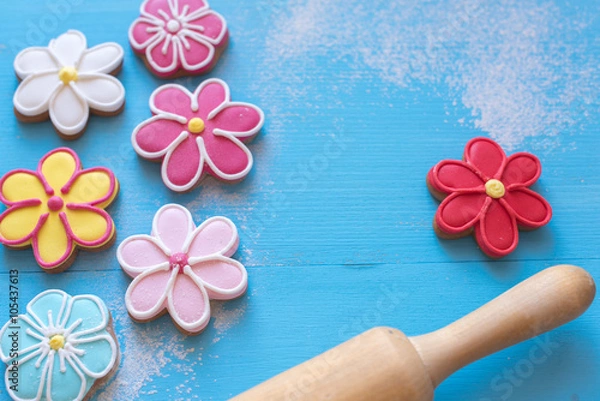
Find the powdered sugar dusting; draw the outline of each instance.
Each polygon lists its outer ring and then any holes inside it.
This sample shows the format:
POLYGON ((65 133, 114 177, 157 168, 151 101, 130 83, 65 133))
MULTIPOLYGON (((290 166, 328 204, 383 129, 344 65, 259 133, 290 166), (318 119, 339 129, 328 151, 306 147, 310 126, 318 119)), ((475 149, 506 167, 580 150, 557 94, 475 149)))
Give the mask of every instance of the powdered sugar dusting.
POLYGON ((109 307, 115 320, 114 324, 117 329, 121 351, 121 364, 115 376, 111 378, 108 385, 97 392, 98 401, 127 400, 133 400, 138 399, 140 395, 156 392, 152 387, 153 378, 160 375, 163 368, 168 365, 176 371, 189 374, 194 372, 194 366, 201 361, 202 352, 193 348, 186 348, 183 343, 184 335, 160 328, 153 324, 142 325, 134 323, 129 317, 121 299, 114 302, 109 302, 109 307))
POLYGON ((213 343, 220 341, 221 337, 232 327, 238 323, 246 310, 246 305, 244 304, 236 308, 230 308, 219 302, 211 302, 211 316, 215 318, 213 323, 214 327, 217 332, 217 336, 213 339, 213 343))
MULTIPOLYGON (((477 0, 397 1, 377 0, 369 2, 354 0, 294 0, 288 10, 276 11, 276 22, 267 40, 268 56, 265 63, 296 63, 301 67, 319 55, 339 59, 351 57, 350 68, 359 72, 367 66, 378 72, 380 77, 401 87, 410 87, 417 82, 443 84, 448 90, 449 104, 456 100, 473 113, 465 122, 488 134, 509 149, 516 147, 527 138, 540 137, 535 141, 554 148, 560 143, 559 134, 579 125, 590 108, 597 110, 600 84, 594 53, 581 34, 587 27, 586 15, 576 10, 568 16, 555 3, 530 0, 507 0, 500 2, 481 2, 477 0)), ((288 85, 296 80, 289 71, 296 71, 296 78, 302 82, 302 68, 282 69, 288 85)), ((265 79, 275 83, 273 72, 281 69, 264 68, 265 79)), ((303 93, 291 93, 292 98, 303 93)))

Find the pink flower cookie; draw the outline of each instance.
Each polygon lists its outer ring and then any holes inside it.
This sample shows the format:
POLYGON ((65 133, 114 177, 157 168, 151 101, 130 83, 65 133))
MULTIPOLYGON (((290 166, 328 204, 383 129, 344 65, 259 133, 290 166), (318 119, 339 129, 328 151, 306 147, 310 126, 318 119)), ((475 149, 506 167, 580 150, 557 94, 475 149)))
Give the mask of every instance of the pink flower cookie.
POLYGON ((21 248, 32 246, 36 261, 47 272, 55 273, 66 269, 73 261, 77 247, 93 250, 99 250, 109 246, 115 235, 115 226, 110 216, 104 209, 110 205, 118 194, 119 184, 111 170, 101 167, 83 169, 80 160, 74 151, 68 148, 58 148, 45 155, 39 163, 37 171, 20 169, 9 172, 0 181, 0 201, 9 207, 0 216, 0 243, 12 248, 21 248))
POLYGON ((192 93, 183 87, 175 84, 169 84, 159 87, 150 97, 150 107, 154 116, 136 127, 132 135, 132 143, 135 150, 141 157, 154 161, 162 161, 162 177, 166 186, 175 192, 185 192, 196 186, 207 173, 223 181, 234 182, 243 179, 250 172, 253 162, 252 154, 243 142, 251 140, 258 134, 264 123, 264 113, 257 107, 249 103, 231 102, 229 88, 226 83, 218 79, 210 79, 205 81, 192 93))
POLYGON ((117 251, 117 258, 124 271, 134 279, 127 290, 125 299, 128 312, 135 321, 142 322, 150 321, 162 315, 166 308, 176 325, 184 334, 193 335, 200 333, 207 325, 210 319, 210 299, 221 300, 230 300, 243 295, 247 287, 247 272, 241 263, 230 258, 236 251, 239 243, 237 229, 231 221, 224 217, 212 217, 196 228, 189 210, 177 204, 168 204, 159 209, 154 218, 151 235, 135 235, 128 238, 121 243, 117 251))
POLYGON ((135 52, 142 57, 150 70, 156 75, 162 78, 171 78, 183 75, 194 75, 206 73, 213 68, 227 44, 228 38, 228 32, 226 22, 222 16, 210 10, 207 0, 145 0, 141 7, 141 15, 131 26, 129 32, 130 43, 135 52))

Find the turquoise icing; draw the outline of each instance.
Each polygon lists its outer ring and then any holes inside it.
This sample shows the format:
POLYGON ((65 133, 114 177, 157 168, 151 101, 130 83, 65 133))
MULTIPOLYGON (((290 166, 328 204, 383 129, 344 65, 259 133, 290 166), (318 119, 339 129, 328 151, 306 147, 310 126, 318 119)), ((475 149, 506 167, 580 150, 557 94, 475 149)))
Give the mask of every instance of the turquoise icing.
POLYGON ((106 329, 110 315, 104 303, 93 295, 71 296, 59 290, 49 290, 38 295, 28 305, 26 314, 20 315, 16 325, 9 321, 3 327, 0 333, 0 346, 2 361, 8 365, 5 378, 8 393, 13 400, 35 400, 70 401, 83 399, 96 380, 107 375, 116 362, 117 345, 106 329), (65 342, 63 349, 53 350, 48 341, 55 335, 63 335, 65 342), (11 387, 11 383, 13 361, 18 362, 18 393, 11 387), (11 355, 14 345, 18 350, 19 356, 11 355), (18 335, 18 341, 14 343, 15 331, 18 335), (51 319, 47 317, 51 310, 51 319))

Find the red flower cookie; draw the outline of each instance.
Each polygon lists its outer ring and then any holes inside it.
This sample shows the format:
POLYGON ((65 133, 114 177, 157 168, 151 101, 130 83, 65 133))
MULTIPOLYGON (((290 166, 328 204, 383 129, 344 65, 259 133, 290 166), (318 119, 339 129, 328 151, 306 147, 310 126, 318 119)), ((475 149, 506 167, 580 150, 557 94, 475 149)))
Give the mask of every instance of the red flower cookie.
POLYGON ((474 233, 476 241, 484 253, 493 258, 499 258, 507 255, 515 249, 518 243, 518 229, 536 229, 548 223, 552 215, 551 207, 542 196, 528 189, 541 176, 541 165, 537 157, 529 153, 521 152, 507 157, 501 147, 491 139, 483 138, 474 138, 466 144, 463 160, 443 160, 431 169, 427 176, 427 185, 434 196, 441 201, 434 220, 434 229, 441 238, 457 238, 474 233))

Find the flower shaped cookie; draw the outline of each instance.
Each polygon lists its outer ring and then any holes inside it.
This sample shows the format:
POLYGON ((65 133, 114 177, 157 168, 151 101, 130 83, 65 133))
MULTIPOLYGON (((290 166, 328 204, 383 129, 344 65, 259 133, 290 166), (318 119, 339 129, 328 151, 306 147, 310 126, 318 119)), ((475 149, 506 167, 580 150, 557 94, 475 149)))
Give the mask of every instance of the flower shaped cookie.
POLYGON ((216 63, 228 40, 228 32, 226 22, 222 16, 210 10, 207 0, 145 0, 141 7, 141 15, 131 26, 129 32, 130 43, 135 52, 142 56, 153 73, 160 77, 171 77, 180 73, 191 74, 200 74, 209 71, 216 63))
POLYGON ((213 217, 196 227, 188 210, 180 205, 169 204, 162 207, 155 215, 151 235, 137 235, 129 237, 120 244, 117 254, 120 265, 127 274, 134 278, 126 293, 126 307, 133 320, 144 322, 149 321, 161 315, 166 307, 178 329, 187 334, 197 334, 205 328, 210 318, 210 306, 209 299, 228 300, 241 296, 247 288, 247 272, 241 263, 230 258, 237 249, 239 241, 236 227, 229 219, 222 217, 213 217))
POLYGON ((47 271, 60 271, 69 266, 77 246, 93 249, 98 249, 110 242, 115 232, 113 221, 104 209, 113 201, 118 192, 118 182, 112 172, 106 168, 99 167, 83 170, 79 159, 75 152, 67 148, 58 148, 45 155, 39 163, 37 171, 19 169, 10 172, 0 179, 0 201, 9 207, 0 216, 0 242, 8 247, 19 248, 31 245, 38 264, 47 271))
POLYGON ((114 370, 118 354, 117 344, 109 330, 110 314, 104 303, 97 297, 90 295, 71 296, 59 290, 47 290, 34 298, 27 306, 26 313, 8 321, 0 332, 1 347, 0 354, 3 362, 7 364, 6 379, 8 395, 14 400, 82 400, 98 380, 105 378, 114 370))
POLYGON ((217 79, 205 80, 192 94, 182 86, 170 84, 159 87, 150 97, 150 107, 155 116, 143 122, 136 127, 132 135, 132 143, 136 152, 141 156, 150 160, 162 160, 162 178, 167 187, 176 192, 188 191, 198 184, 205 173, 225 181, 235 181, 243 179, 250 172, 253 162, 252 154, 243 142, 252 139, 260 130, 264 121, 264 113, 257 107, 250 104, 230 101, 229 89, 226 83, 217 79))
POLYGON ((518 244, 518 227, 525 229, 533 229, 543 226, 550 221, 552 213, 551 207, 543 197, 529 189, 541 175, 541 164, 536 156, 523 152, 514 154, 507 158, 504 152, 496 142, 486 138, 475 138, 465 146, 464 161, 450 160, 441 161, 429 171, 427 178, 428 185, 433 195, 442 201, 435 216, 434 228, 441 237, 454 238, 473 233, 481 249, 490 257, 503 257, 512 252, 518 244))
POLYGON ((112 115, 121 111, 125 101, 125 90, 119 80, 108 74, 116 74, 121 67, 123 59, 123 50, 117 43, 106 43, 87 49, 86 37, 80 31, 70 30, 50 42, 48 47, 31 47, 20 52, 14 62, 15 71, 21 82, 13 98, 15 112, 18 118, 26 122, 44 121, 49 116, 57 131, 65 139, 75 139, 85 130, 91 110, 103 115, 112 115))

